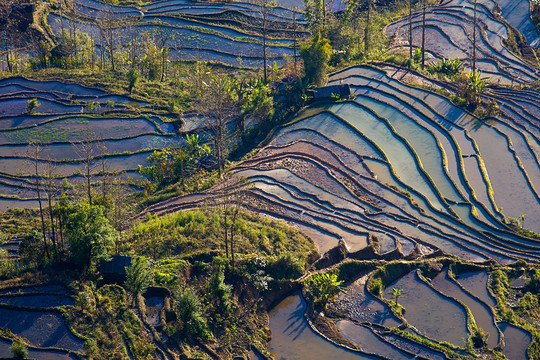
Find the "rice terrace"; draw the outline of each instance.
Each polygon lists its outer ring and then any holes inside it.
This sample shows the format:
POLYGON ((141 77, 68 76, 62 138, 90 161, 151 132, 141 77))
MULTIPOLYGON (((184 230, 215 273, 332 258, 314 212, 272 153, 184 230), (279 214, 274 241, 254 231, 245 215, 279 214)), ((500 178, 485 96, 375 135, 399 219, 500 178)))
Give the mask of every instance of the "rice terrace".
POLYGON ((540 1, 532 0, 0 0, 0 359, 243 359, 248 360, 405 359, 540 359, 540 1))

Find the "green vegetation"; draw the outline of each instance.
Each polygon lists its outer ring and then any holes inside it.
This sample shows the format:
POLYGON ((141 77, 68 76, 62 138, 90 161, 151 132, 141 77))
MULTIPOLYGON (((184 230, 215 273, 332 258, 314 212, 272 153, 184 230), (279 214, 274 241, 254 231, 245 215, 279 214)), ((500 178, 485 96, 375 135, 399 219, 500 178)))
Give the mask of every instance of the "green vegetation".
POLYGON ((27 101, 27 107, 26 112, 29 114, 33 114, 35 109, 40 106, 40 104, 36 98, 32 99, 27 101))
POLYGON ((307 288, 308 292, 314 296, 316 302, 320 302, 325 309, 330 299, 334 299, 340 293, 347 290, 341 286, 342 282, 338 280, 338 276, 334 273, 325 272, 323 273, 316 273, 310 277, 307 283, 307 288))
POLYGON ((26 344, 20 340, 18 340, 13 342, 12 347, 11 345, 10 350, 15 358, 20 359, 26 359, 28 355, 28 349, 26 344))
POLYGON ((131 265, 128 267, 126 267, 126 279, 125 286, 132 294, 135 300, 139 294, 143 294, 152 282, 154 274, 149 261, 144 258, 134 258, 131 265))
POLYGON ((97 266, 100 261, 108 257, 109 250, 113 248, 115 242, 118 236, 115 229, 110 225, 109 220, 105 216, 103 207, 96 205, 90 205, 82 204, 75 207, 69 215, 67 219, 65 236, 69 245, 73 259, 76 265, 86 270, 93 266, 97 266))
POLYGON ((449 78, 453 78, 462 73, 463 67, 463 63, 458 59, 449 59, 443 58, 443 59, 431 63, 427 65, 426 70, 429 74, 440 74, 448 77, 449 78))
MULTIPOLYGON (((146 221, 140 222, 129 231, 126 237, 126 243, 134 253, 151 257, 155 259, 176 255, 186 257, 212 250, 224 249, 225 245, 221 236, 223 232, 222 222, 218 211, 210 208, 203 209, 178 212, 161 216, 148 216, 146 221)), ((248 212, 240 211, 235 223, 236 241, 238 252, 246 254, 259 253, 271 256, 278 256, 289 252, 294 253, 296 257, 306 259, 313 250, 312 242, 308 237, 288 227, 282 222, 271 221, 248 212)))
POLYGON ((326 74, 328 70, 328 63, 331 57, 332 49, 329 40, 321 37, 321 33, 317 32, 313 38, 310 44, 302 47, 300 52, 304 61, 305 76, 308 83, 312 83, 316 86, 322 86, 326 81, 326 74))

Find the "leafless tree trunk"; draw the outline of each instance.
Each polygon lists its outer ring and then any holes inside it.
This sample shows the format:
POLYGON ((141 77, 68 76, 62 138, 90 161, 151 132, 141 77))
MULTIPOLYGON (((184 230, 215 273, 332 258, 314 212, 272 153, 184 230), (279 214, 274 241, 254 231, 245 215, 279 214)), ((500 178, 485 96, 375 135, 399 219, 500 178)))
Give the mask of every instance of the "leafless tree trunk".
POLYGON ((40 157, 43 150, 38 143, 32 142, 29 149, 31 158, 34 166, 34 170, 35 182, 34 180, 35 189, 38 199, 41 222, 41 225, 44 247, 47 257, 50 256, 47 239, 46 231, 46 227, 44 217, 43 206, 41 198, 41 182, 40 180, 41 176, 39 167, 40 157))
POLYGON ((203 83, 205 87, 201 91, 199 103, 199 107, 201 114, 206 120, 207 125, 213 132, 214 149, 219 165, 219 176, 223 169, 227 150, 226 143, 226 124, 239 115, 238 103, 233 99, 235 82, 228 77, 222 74, 211 74, 203 83))
MULTIPOLYGON (((116 72, 115 53, 117 38, 114 29, 116 20, 113 17, 112 9, 109 6, 105 11, 105 16, 104 20, 98 20, 97 23, 101 33, 102 37, 105 41, 105 45, 109 54, 111 65, 112 70, 116 72)), ((103 46, 100 51, 103 53, 103 46)))
POLYGON ((47 196, 48 204, 49 215, 51 224, 51 238, 53 245, 55 255, 57 255, 58 250, 57 247, 57 239, 55 226, 54 215, 54 200, 57 195, 57 189, 55 181, 56 166, 49 157, 47 164, 45 174, 46 177, 45 188, 47 196))
POLYGON ((269 12, 276 6, 274 1, 263 0, 259 2, 261 16, 263 21, 262 25, 263 35, 263 66, 264 82, 267 83, 267 41, 269 21, 269 12))
POLYGON ((86 180, 86 188, 89 204, 92 205, 92 187, 91 183, 92 175, 92 171, 95 166, 95 159, 97 154, 96 141, 97 139, 96 134, 89 129, 85 129, 83 132, 83 140, 78 143, 73 143, 74 148, 76 153, 81 159, 84 165, 84 172, 86 180))
POLYGON ((476 71, 476 38, 477 18, 477 0, 474 0, 474 11, 473 34, 473 47, 472 52, 473 50, 472 61, 472 70, 474 74, 476 71))
POLYGON ((421 68, 424 69, 425 65, 425 41, 426 21, 426 6, 427 8, 426 0, 423 0, 423 6, 422 25, 422 46, 421 44, 422 50, 422 59, 421 68))
POLYGON ((367 5, 366 18, 366 22, 364 36, 364 51, 366 56, 367 56, 370 50, 370 33, 371 13, 371 0, 366 0, 367 5))
POLYGON ((409 61, 409 67, 413 66, 412 65, 413 56, 413 52, 412 33, 412 0, 409 0, 409 56, 410 54, 409 61))

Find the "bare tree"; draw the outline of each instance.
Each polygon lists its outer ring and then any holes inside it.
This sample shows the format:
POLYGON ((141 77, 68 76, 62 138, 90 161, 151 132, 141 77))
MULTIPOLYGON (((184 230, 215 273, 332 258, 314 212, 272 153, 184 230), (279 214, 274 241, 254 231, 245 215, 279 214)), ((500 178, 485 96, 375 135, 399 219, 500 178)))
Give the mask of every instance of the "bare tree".
POLYGON ((477 18, 477 0, 474 0, 474 6, 473 15, 474 19, 473 24, 473 44, 472 53, 473 51, 472 58, 472 70, 474 74, 476 71, 476 46, 477 46, 476 42, 476 38, 477 18))
POLYGON ((409 67, 411 67, 412 66, 413 54, 412 32, 412 0, 409 0, 409 67))
POLYGON ((80 158, 84 166, 84 175, 86 179, 86 190, 88 198, 89 204, 92 205, 92 188, 91 181, 93 176, 92 172, 96 166, 96 158, 99 154, 97 144, 97 138, 96 133, 87 128, 82 133, 83 137, 81 141, 76 143, 72 143, 76 153, 80 158))
POLYGON ((367 8, 366 13, 366 21, 364 37, 364 51, 366 55, 366 57, 369 52, 370 48, 370 32, 371 18, 372 0, 366 0, 366 4, 367 8))
MULTIPOLYGON (((101 37, 105 42, 105 46, 108 52, 112 70, 116 71, 115 53, 118 39, 115 31, 115 27, 116 21, 113 16, 113 12, 110 6, 104 11, 104 17, 98 20, 97 23, 101 33, 101 37)), ((102 57, 103 55, 103 45, 101 48, 102 57)))
POLYGON ((160 51, 160 57, 161 63, 160 70, 161 74, 160 77, 160 81, 163 83, 166 70, 167 59, 167 55, 170 49, 168 45, 170 41, 173 41, 175 37, 173 32, 168 28, 161 26, 154 34, 154 40, 160 51))
POLYGON ((54 202, 58 194, 58 188, 56 184, 56 164, 49 158, 46 164, 45 173, 44 189, 46 193, 48 204, 48 209, 51 226, 51 238, 53 245, 55 254, 56 256, 58 251, 57 246, 57 237, 55 225, 54 214, 54 202))
POLYGON ((422 57, 421 68, 424 69, 425 65, 425 41, 426 21, 426 9, 427 5, 426 0, 422 0, 423 4, 422 24, 422 44, 421 42, 422 57))
POLYGON ((49 252, 47 240, 46 229, 42 200, 42 195, 41 193, 42 189, 41 180, 40 157, 43 151, 43 149, 38 142, 30 142, 29 146, 28 153, 33 165, 34 175, 34 187, 38 200, 41 222, 41 227, 45 251, 48 257, 50 255, 49 252))
POLYGON ((205 118, 207 126, 213 132, 214 152, 218 160, 219 172, 220 177, 224 166, 224 162, 227 154, 226 134, 226 125, 240 114, 235 90, 236 82, 231 78, 222 74, 212 73, 207 75, 207 78, 202 82, 204 87, 201 92, 198 105, 200 114, 205 118))
POLYGON ((0 3, 0 38, 2 51, 2 55, 4 58, 9 72, 13 72, 16 66, 15 62, 16 54, 19 48, 23 46, 23 35, 19 30, 19 22, 14 13, 14 6, 17 2, 13 0, 2 0, 0 3))
POLYGON ((276 6, 276 2, 272 0, 273 1, 265 0, 260 0, 258 3, 262 20, 263 42, 263 48, 262 46, 263 56, 263 68, 264 78, 265 84, 267 81, 267 41, 269 22, 269 15, 272 9, 276 6))
POLYGON ((218 205, 223 233, 225 245, 226 257, 231 259, 232 270, 234 273, 235 267, 235 259, 236 247, 235 243, 236 227, 236 223, 243 205, 247 200, 247 194, 248 184, 245 178, 235 179, 234 180, 229 172, 227 175, 228 181, 224 185, 217 197, 218 205))

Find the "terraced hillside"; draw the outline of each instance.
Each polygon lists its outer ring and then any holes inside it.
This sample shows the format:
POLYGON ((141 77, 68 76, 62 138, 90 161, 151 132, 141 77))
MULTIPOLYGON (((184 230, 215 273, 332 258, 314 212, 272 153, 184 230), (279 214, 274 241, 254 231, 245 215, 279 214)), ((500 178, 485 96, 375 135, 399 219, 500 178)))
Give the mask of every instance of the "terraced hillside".
POLYGON ((140 42, 145 34, 152 36, 157 34, 163 41, 162 47, 167 48, 169 57, 173 60, 191 60, 214 61, 236 66, 260 67, 263 62, 263 52, 271 65, 274 61, 282 65, 287 57, 293 57, 295 51, 293 47, 294 39, 300 39, 306 35, 304 13, 279 6, 268 8, 252 3, 237 2, 231 3, 218 3, 193 2, 186 0, 170 0, 153 2, 139 8, 124 6, 112 6, 97 0, 75 0, 73 8, 68 10, 51 12, 46 20, 53 35, 60 36, 62 29, 73 29, 87 33, 94 41, 98 55, 107 52, 105 48, 107 41, 117 48, 125 47, 139 37, 140 42))
MULTIPOLYGON (((349 83, 356 96, 355 100, 312 107, 273 134, 270 143, 255 156, 231 169, 236 176, 248 179, 255 188, 253 196, 260 202, 256 209, 298 224, 313 234, 322 254, 343 240, 350 252, 360 255, 371 247, 382 256, 391 257, 433 253, 438 250, 474 261, 492 259, 504 263, 520 258, 538 260, 538 242, 513 234, 504 223, 504 217, 516 218, 526 213, 525 227, 540 231, 538 190, 540 178, 538 156, 540 135, 536 130, 538 102, 520 102, 517 95, 503 109, 509 109, 506 117, 481 120, 456 107, 443 96, 396 81, 383 71, 368 67, 352 67, 332 75, 330 83, 349 83)), ((154 213, 198 204, 188 196, 148 209, 154 213)), ((538 93, 530 92, 521 96, 538 98, 538 93)))
MULTIPOLYGON (((510 359, 527 359, 532 337, 529 332, 494 315, 506 304, 493 297, 493 268, 486 264, 510 264, 519 259, 535 262, 539 259, 539 240, 523 236, 507 225, 508 219, 526 215, 520 224, 537 232, 540 228, 538 186, 539 179, 538 142, 539 92, 495 88, 489 97, 500 99, 502 115, 482 120, 464 111, 439 94, 400 82, 392 76, 401 76, 402 70, 387 66, 386 71, 368 66, 356 66, 331 74, 330 84, 349 84, 355 95, 354 100, 315 104, 269 135, 267 144, 254 156, 230 169, 236 179, 246 178, 251 189, 246 207, 297 227, 313 238, 324 256, 318 266, 325 267, 343 259, 378 259, 392 261, 383 266, 346 260, 333 269, 347 284, 348 291, 327 309, 342 337, 337 341, 356 348, 357 353, 343 352, 313 335, 305 319, 299 315, 308 310, 298 294, 286 299, 270 313, 270 324, 273 334, 272 350, 278 358, 307 357, 321 359, 333 353, 348 358, 370 359, 374 356, 390 359, 440 359, 472 356, 465 344, 480 329, 490 335, 485 340, 487 349, 500 349, 510 359), (459 269, 451 258, 440 258, 445 253, 477 264, 459 269), (405 312, 397 311, 391 289, 401 289, 404 295, 398 300, 405 312), (419 261, 392 262, 399 259, 419 261), (399 325, 407 331, 397 331, 399 325)), ((228 187, 174 199, 149 207, 147 211, 158 214, 201 206, 238 186, 233 178, 228 187)), ((430 80, 416 74, 416 80, 428 84, 430 80)))
MULTIPOLYGON (((522 43, 520 49, 516 49, 517 44, 511 46, 509 37, 520 36, 508 27, 507 21, 525 33, 531 46, 538 47, 538 34, 533 25, 528 12, 528 1, 518 1, 514 2, 483 0, 477 2, 476 49, 476 67, 485 75, 489 76, 493 83, 506 84, 515 84, 533 82, 537 80, 539 76, 538 63, 533 50, 526 43, 522 43), (499 2, 504 15, 513 14, 508 19, 495 15, 499 2), (525 61, 509 50, 512 46, 524 56, 529 62, 525 61), (513 7, 519 3, 519 8, 513 7)), ((465 62, 468 67, 472 69, 474 25, 474 2, 466 0, 450 0, 428 8, 426 13, 425 48, 435 59, 444 58, 460 59, 465 62)), ((409 46, 409 18, 403 18, 385 28, 386 35, 394 38, 396 47, 409 46)), ((412 22, 413 47, 421 48, 423 19, 421 10, 413 13, 412 22)))
MULTIPOLYGON (((16 207, 36 207, 35 174, 36 147, 32 145, 39 143, 38 170, 41 176, 49 169, 60 182, 63 177, 75 183, 83 179, 84 159, 92 159, 91 174, 96 175, 101 172, 122 174, 124 178, 139 179, 136 168, 147 163, 146 159, 153 150, 176 144, 181 141, 175 126, 180 127, 169 119, 156 114, 145 107, 149 104, 124 96, 108 94, 102 90, 54 81, 31 81, 19 76, 0 80, 0 134, 1 210, 16 207), (30 114, 26 110, 30 99, 36 99, 39 105, 30 114), (98 164, 98 159, 103 160, 104 167, 98 164)), ((196 130, 197 126, 193 125, 191 130, 196 130)))

